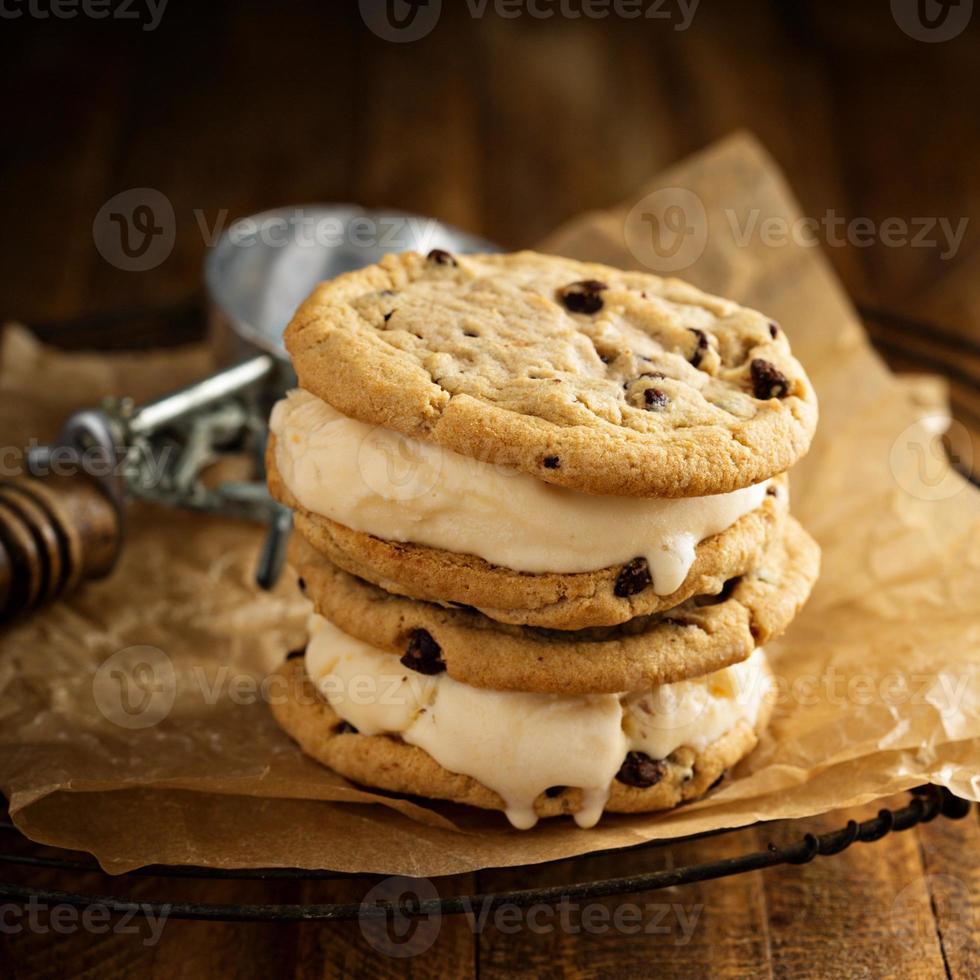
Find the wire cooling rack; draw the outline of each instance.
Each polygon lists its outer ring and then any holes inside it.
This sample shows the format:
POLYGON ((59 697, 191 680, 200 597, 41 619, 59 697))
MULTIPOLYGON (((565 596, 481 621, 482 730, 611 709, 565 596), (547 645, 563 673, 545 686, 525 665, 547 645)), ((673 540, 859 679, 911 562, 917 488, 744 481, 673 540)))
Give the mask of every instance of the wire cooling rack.
MULTIPOLYGON (((729 858, 622 877, 568 883, 528 889, 458 895, 426 899, 407 893, 400 902, 288 904, 210 904, 182 901, 130 899, 0 881, 0 901, 26 904, 67 905, 80 909, 99 907, 120 915, 154 915, 173 919, 242 922, 336 921, 406 916, 447 915, 488 911, 504 905, 523 907, 649 892, 675 886, 726 877, 785 864, 803 865, 817 858, 837 854, 856 843, 871 843, 938 818, 961 819, 969 813, 973 805, 936 786, 915 788, 906 806, 880 810, 876 816, 861 822, 851 820, 838 829, 819 835, 806 833, 793 842, 729 858)), ((154 866, 142 868, 119 877, 121 881, 148 876, 156 878, 256 881, 283 880, 300 882, 361 878, 373 884, 384 877, 290 868, 222 870, 191 866, 154 866)), ((52 871, 68 877, 102 872, 96 863, 62 855, 52 857, 9 851, 8 844, 27 841, 11 822, 0 823, 0 866, 33 868, 47 879, 52 871)), ((638 845, 627 849, 632 854, 737 831, 723 830, 697 836, 638 845)))

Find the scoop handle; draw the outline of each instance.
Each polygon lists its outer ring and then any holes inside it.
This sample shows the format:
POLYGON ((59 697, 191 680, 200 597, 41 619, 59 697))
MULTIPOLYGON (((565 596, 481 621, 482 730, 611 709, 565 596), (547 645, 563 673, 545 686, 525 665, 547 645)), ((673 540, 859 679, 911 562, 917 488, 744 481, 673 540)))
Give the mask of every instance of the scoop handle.
POLYGON ((43 477, 21 476, 0 479, 0 623, 5 623, 69 592, 85 581, 105 577, 114 567, 122 542, 122 517, 116 506, 99 486, 86 475, 59 476, 51 474, 43 477))

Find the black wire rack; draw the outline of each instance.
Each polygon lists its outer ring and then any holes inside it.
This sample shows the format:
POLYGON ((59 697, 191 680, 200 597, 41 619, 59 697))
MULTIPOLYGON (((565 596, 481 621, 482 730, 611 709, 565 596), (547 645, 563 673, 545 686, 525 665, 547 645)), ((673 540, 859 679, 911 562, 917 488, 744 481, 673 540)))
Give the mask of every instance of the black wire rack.
MULTIPOLYGON (((425 899, 409 891, 397 902, 290 904, 211 904, 183 901, 130 899, 0 881, 0 901, 20 904, 67 905, 79 909, 98 907, 120 915, 149 915, 171 919, 237 922, 278 922, 363 920, 392 916, 421 916, 483 913, 505 905, 520 907, 630 895, 731 876, 787 864, 800 866, 820 857, 839 854, 855 843, 871 843, 938 818, 963 819, 974 805, 934 785, 913 789, 909 802, 902 807, 880 810, 876 816, 861 822, 851 820, 838 829, 818 835, 806 833, 793 842, 722 859, 627 876, 497 892, 459 895, 425 899)), ((123 880, 149 876, 154 878, 256 881, 284 880, 298 882, 359 878, 380 881, 383 876, 288 868, 267 868, 222 870, 203 867, 153 865, 119 876, 123 880)), ((102 873, 97 863, 69 857, 11 853, 6 846, 0 847, 0 866, 15 866, 70 875, 102 873)), ((720 830, 694 837, 650 842, 625 849, 631 854, 737 831, 720 830)), ((0 831, 9 842, 13 836, 25 840, 11 822, 0 823, 0 831)))

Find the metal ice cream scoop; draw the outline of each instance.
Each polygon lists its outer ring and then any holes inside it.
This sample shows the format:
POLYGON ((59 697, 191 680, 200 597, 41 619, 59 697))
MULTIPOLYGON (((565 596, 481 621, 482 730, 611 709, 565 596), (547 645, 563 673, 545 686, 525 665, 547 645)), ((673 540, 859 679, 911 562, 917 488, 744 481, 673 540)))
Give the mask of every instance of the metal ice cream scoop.
POLYGON ((316 205, 278 209, 235 221, 209 252, 204 269, 212 334, 221 360, 233 365, 184 389, 139 407, 129 399, 108 399, 100 406, 72 414, 55 444, 32 450, 27 464, 33 478, 18 478, 9 506, 0 483, 0 622, 63 593, 80 580, 108 574, 123 543, 127 502, 135 498, 264 522, 270 528, 257 571, 257 582, 269 588, 281 572, 291 520, 289 511, 271 499, 265 486, 263 460, 270 406, 295 380, 281 338, 293 311, 319 282, 375 262, 388 252, 444 250, 459 253, 497 251, 491 243, 427 217, 396 211, 366 210, 353 205, 316 205), (204 472, 221 457, 234 454, 251 460, 248 478, 209 483, 204 472), (55 475, 55 469, 80 474, 70 478, 55 475), (92 481, 102 493, 92 494, 92 481))

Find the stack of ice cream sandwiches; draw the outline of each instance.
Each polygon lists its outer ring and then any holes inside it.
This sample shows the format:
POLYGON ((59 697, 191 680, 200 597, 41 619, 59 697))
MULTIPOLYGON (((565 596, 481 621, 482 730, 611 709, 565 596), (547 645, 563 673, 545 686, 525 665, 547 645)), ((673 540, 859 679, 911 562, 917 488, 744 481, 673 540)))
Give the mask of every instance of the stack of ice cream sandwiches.
POLYGON ((278 721, 308 754, 359 785, 504 811, 515 827, 529 828, 540 818, 570 813, 581 827, 593 826, 602 813, 664 810, 704 794, 754 748, 772 710, 772 678, 762 645, 785 630, 810 592, 819 568, 819 548, 790 514, 787 469, 807 451, 818 418, 814 391, 779 325, 762 314, 673 280, 532 253, 459 257, 437 249, 426 256, 404 252, 321 285, 297 312, 285 335, 299 385, 274 408, 267 457, 270 489, 296 516, 290 560, 314 609, 306 651, 282 664, 288 694, 272 704, 278 721))

